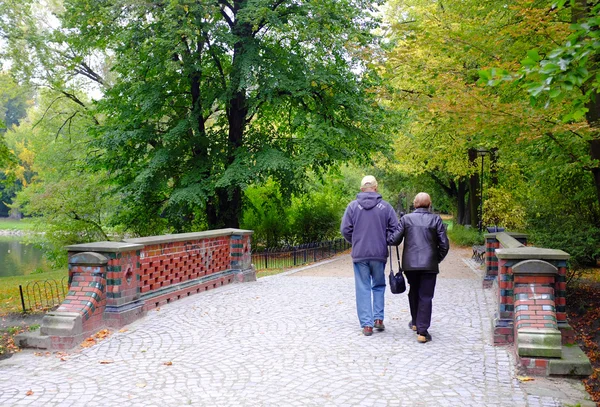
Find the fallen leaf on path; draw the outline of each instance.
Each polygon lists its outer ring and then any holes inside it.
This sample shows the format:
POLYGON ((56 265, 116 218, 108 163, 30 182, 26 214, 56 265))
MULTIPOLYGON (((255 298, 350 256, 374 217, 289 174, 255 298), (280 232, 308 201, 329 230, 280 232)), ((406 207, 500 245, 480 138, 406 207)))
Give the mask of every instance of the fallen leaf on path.
POLYGON ((87 348, 92 346, 96 344, 96 340, 92 337, 88 337, 82 342, 80 346, 84 348, 87 348))
POLYGON ((142 388, 146 387, 146 383, 144 382, 140 382, 136 384, 136 386, 142 388))
POLYGON ((112 360, 102 360, 98 363, 103 364, 110 364, 115 362, 112 360))
POLYGON ((108 337, 111 333, 107 328, 96 333, 94 336, 99 339, 104 339, 108 337))
POLYGON ((129 330, 125 328, 121 329, 118 331, 121 333, 127 332, 129 330))
POLYGON ((31 390, 30 390, 26 392, 26 396, 30 396, 34 394, 35 393, 31 390))
POLYGON ((166 361, 168 362, 164 362, 163 365, 170 366, 173 364, 171 361, 166 361))
POLYGON ((534 379, 530 377, 524 376, 517 376, 517 379, 522 382, 533 381, 534 379))

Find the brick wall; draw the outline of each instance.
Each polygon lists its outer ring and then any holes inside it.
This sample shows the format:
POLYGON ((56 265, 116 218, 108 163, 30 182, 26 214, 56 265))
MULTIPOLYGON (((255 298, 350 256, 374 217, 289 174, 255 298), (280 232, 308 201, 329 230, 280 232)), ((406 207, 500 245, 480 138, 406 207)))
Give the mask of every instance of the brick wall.
POLYGON ((256 277, 251 261, 251 231, 232 229, 224 229, 204 232, 127 239, 122 242, 99 242, 68 246, 69 256, 69 291, 66 298, 57 310, 46 315, 41 326, 41 334, 48 336, 47 347, 62 349, 73 347, 86 336, 105 327, 121 327, 145 315, 146 311, 185 297, 234 282, 254 281, 256 277))

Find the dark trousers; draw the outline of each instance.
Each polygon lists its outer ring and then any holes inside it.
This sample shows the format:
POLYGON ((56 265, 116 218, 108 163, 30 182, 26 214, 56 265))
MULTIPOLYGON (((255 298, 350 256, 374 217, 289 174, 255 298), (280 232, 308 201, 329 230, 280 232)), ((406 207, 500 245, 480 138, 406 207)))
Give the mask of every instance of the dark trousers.
POLYGON ((425 334, 430 326, 432 310, 432 301, 435 289, 437 273, 418 271, 404 271, 410 286, 408 296, 413 326, 416 325, 418 334, 425 334))

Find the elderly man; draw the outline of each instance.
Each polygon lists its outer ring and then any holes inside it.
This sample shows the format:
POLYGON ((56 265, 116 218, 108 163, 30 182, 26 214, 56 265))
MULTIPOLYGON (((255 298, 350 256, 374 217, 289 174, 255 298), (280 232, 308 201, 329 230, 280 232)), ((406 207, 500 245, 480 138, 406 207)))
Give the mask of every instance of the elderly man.
POLYGON ((368 175, 361 180, 361 191, 354 200, 346 208, 341 225, 341 233, 348 242, 352 244, 351 256, 353 260, 354 270, 357 313, 364 336, 371 336, 374 328, 380 331, 384 331, 384 297, 386 282, 384 270, 387 259, 387 240, 391 238, 398 225, 396 213, 390 204, 382 199, 381 195, 377 191, 378 185, 375 177, 368 175))
POLYGON ((402 263, 405 274, 410 287, 408 296, 412 320, 408 324, 410 329, 417 332, 417 342, 424 343, 433 340, 428 331, 431 321, 432 305, 437 275, 439 271, 438 265, 445 257, 449 250, 449 243, 444 226, 440 217, 430 212, 431 198, 427 193, 422 192, 416 195, 414 202, 415 211, 402 217, 397 230, 388 242, 393 245, 399 245, 404 240, 402 263))

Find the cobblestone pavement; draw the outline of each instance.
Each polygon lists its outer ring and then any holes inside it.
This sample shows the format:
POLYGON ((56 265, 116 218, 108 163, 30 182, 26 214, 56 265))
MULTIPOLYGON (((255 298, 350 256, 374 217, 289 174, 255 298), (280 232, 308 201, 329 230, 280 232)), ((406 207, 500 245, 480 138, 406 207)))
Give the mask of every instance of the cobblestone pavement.
POLYGON ((469 252, 456 249, 444 263, 436 291, 431 331, 433 342, 418 344, 415 334, 407 328, 409 311, 406 294, 394 295, 386 293, 386 330, 365 338, 361 333, 355 309, 351 260, 347 254, 314 266, 260 279, 256 282, 226 286, 177 301, 155 311, 90 348, 80 348, 67 353, 43 353, 27 350, 0 362, 0 406, 27 405, 40 406, 456 406, 546 406, 591 405, 580 382, 572 379, 541 379, 523 382, 517 377, 511 347, 496 347, 491 344, 491 318, 494 302, 491 291, 481 289, 481 272, 464 258, 469 252))

